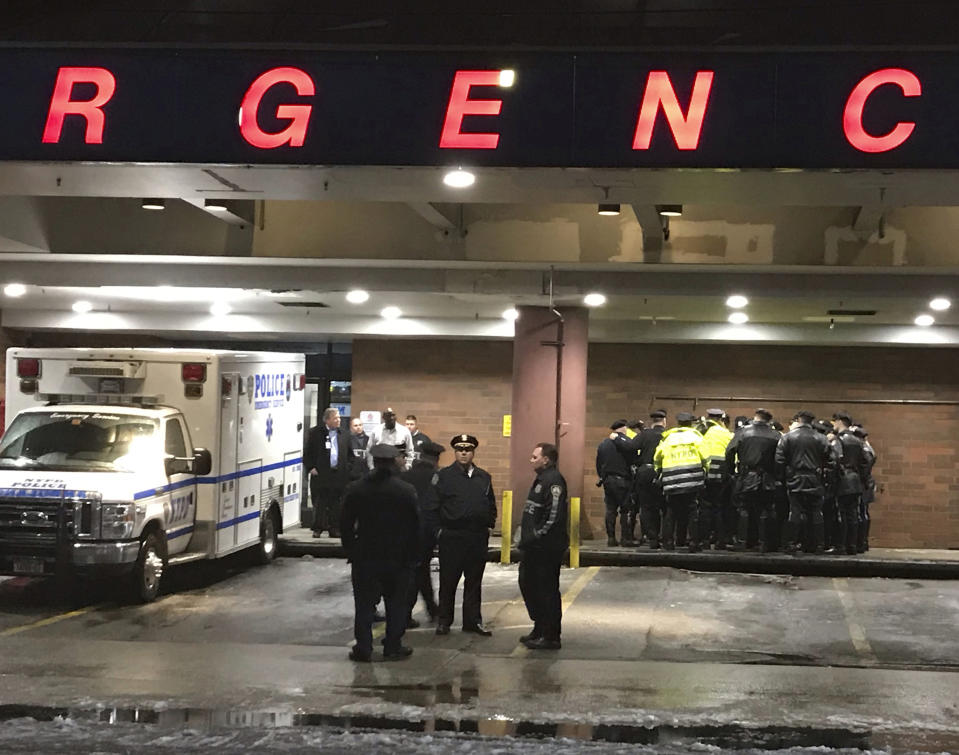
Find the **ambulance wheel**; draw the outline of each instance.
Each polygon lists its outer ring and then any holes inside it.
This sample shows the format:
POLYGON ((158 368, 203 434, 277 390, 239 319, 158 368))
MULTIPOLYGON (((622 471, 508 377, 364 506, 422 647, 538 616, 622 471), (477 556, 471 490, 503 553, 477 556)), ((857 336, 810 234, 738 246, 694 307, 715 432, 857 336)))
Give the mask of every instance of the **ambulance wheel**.
POLYGON ((256 549, 256 558, 257 562, 264 565, 269 563, 275 559, 278 547, 278 534, 277 517, 275 508, 270 508, 265 515, 261 517, 260 532, 260 541, 256 549))
POLYGON ((159 594, 164 566, 162 543, 157 532, 151 531, 144 538, 133 570, 131 584, 131 596, 135 602, 149 603, 155 600, 159 594))

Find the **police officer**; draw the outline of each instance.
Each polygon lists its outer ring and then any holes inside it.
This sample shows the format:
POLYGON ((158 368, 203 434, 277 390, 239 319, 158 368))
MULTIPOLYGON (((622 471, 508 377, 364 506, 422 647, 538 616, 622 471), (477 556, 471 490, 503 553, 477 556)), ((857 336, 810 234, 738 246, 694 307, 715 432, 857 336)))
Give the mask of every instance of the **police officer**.
POLYGON ((490 530, 495 524, 496 508, 491 476, 485 471, 472 463, 478 440, 470 434, 460 434, 451 440, 456 459, 453 464, 440 470, 434 475, 431 486, 440 518, 439 545, 440 577, 437 635, 448 635, 453 620, 455 595, 461 576, 464 580, 463 605, 463 631, 490 637, 492 633, 482 624, 481 607, 482 580, 485 568, 490 530))
POLYGON ((704 449, 709 459, 709 464, 706 475, 706 486, 701 498, 699 521, 699 531, 696 535, 697 545, 702 548, 709 548, 710 540, 715 541, 717 548, 724 548, 728 538, 727 527, 729 517, 726 511, 728 504, 728 477, 725 460, 725 451, 733 435, 728 429, 729 417, 722 408, 709 408, 706 414, 703 441, 704 449))
MULTIPOLYGON (((693 428, 694 416, 686 411, 677 415, 677 426, 665 432, 654 454, 654 468, 659 475, 666 504, 666 511, 663 524, 663 546, 667 551, 686 544, 688 528, 697 533, 698 521, 698 497, 705 485, 705 471, 709 461, 702 447, 702 436, 693 428)), ((691 552, 697 548, 693 542, 690 546, 691 552)))
POLYGON ((364 429, 361 418, 353 417, 350 423, 350 435, 349 442, 351 455, 349 467, 351 480, 358 480, 367 473, 368 469, 366 454, 369 439, 364 429))
POLYGON ((555 650, 561 648, 561 624, 562 606, 559 587, 560 568, 568 543, 567 529, 568 511, 567 486, 564 478, 557 469, 558 452, 554 444, 540 442, 532 451, 530 462, 536 475, 527 497, 522 519, 519 547, 522 555, 519 570, 519 585, 530 617, 534 623, 532 631, 519 639, 527 648, 555 650))
POLYGON ((749 548, 754 546, 757 538, 760 543, 762 552, 769 552, 777 541, 775 507, 775 454, 781 436, 771 425, 772 413, 763 408, 757 408, 753 420, 735 433, 726 449, 726 465, 731 474, 735 472, 735 494, 738 513, 738 538, 740 546, 749 548))
POLYGON ((627 460, 627 456, 636 457, 635 451, 626 432, 628 422, 624 419, 617 419, 610 426, 613 434, 601 442, 597 448, 596 459, 596 471, 604 490, 605 516, 605 524, 608 546, 615 546, 619 544, 616 538, 616 520, 619 513, 622 535, 623 546, 636 545, 629 527, 628 514, 631 483, 630 464, 627 460))
POLYGON ((868 439, 868 432, 862 427, 857 425, 852 428, 855 435, 863 441, 864 451, 866 461, 865 468, 865 477, 863 483, 863 492, 861 496, 857 552, 862 553, 869 550, 869 544, 868 539, 871 519, 869 510, 871 503, 875 501, 876 482, 872 472, 877 460, 877 454, 868 439))
POLYGON ((432 442, 430 438, 419 429, 417 417, 412 414, 407 414, 405 421, 405 425, 410 432, 414 450, 414 459, 419 458, 423 444, 432 442))
POLYGON ((436 543, 436 533, 439 528, 439 519, 435 497, 429 493, 440 455, 444 452, 444 447, 429 440, 420 445, 419 457, 413 461, 411 468, 402 474, 402 479, 411 484, 416 490, 418 498, 420 521, 420 547, 413 581, 411 585, 409 618, 407 624, 407 628, 416 628, 420 624, 411 616, 418 594, 422 596, 431 621, 437 619, 438 607, 434 594, 431 577, 430 565, 436 543))
POLYGON ((349 484, 344 496, 340 527, 342 543, 350 563, 355 608, 354 633, 356 642, 349 655, 350 659, 359 662, 370 662, 372 654, 372 628, 374 608, 381 595, 386 599, 386 630, 383 653, 386 660, 399 660, 412 655, 412 649, 402 645, 408 613, 409 587, 418 548, 419 523, 415 490, 411 485, 399 479, 396 458, 399 452, 393 445, 377 444, 370 449, 374 470, 362 479, 349 484))
POLYGON ((840 411, 833 414, 833 423, 837 437, 842 445, 842 453, 841 466, 837 490, 837 499, 840 521, 840 536, 837 546, 840 550, 844 548, 846 554, 853 555, 857 553, 860 499, 863 492, 863 482, 867 474, 867 461, 863 442, 851 431, 852 419, 846 411, 840 411))
POLYGON ((661 541, 661 519, 665 503, 661 487, 654 469, 654 455, 664 433, 667 413, 662 408, 650 412, 651 425, 645 428, 631 441, 616 439, 616 443, 621 453, 627 454, 631 452, 636 454, 633 492, 639 508, 640 524, 642 535, 651 549, 659 549, 661 541))
POLYGON ((800 536, 804 540, 807 549, 819 554, 824 553, 824 527, 822 510, 823 492, 822 474, 827 465, 830 452, 827 440, 814 429, 811 423, 816 419, 813 413, 802 409, 795 415, 793 428, 781 437, 776 450, 776 463, 777 475, 783 482, 789 499, 789 514, 783 529, 784 551, 795 554, 800 551, 800 536))
POLYGON ((827 554, 837 553, 836 547, 839 541, 839 524, 838 507, 836 493, 838 486, 840 463, 842 456, 842 445, 834 433, 834 429, 829 421, 818 420, 813 423, 813 427, 825 438, 829 447, 829 453, 823 475, 823 501, 824 541, 827 554))

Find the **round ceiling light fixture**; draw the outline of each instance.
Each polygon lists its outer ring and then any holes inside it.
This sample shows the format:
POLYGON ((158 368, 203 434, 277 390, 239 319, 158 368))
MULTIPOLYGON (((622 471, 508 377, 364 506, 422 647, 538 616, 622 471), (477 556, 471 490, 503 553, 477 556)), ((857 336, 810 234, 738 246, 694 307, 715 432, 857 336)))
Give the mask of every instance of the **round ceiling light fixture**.
POLYGON ((502 318, 508 321, 515 322, 519 317, 519 313, 517 309, 512 307, 505 310, 502 314, 502 318))
POLYGON ((92 311, 93 307, 92 303, 86 300, 77 300, 72 306, 73 311, 80 314, 84 314, 92 311))
POLYGON ((733 312, 728 316, 728 321, 733 324, 743 324, 749 321, 749 318, 747 314, 743 312, 733 312))
POLYGON ((742 295, 736 294, 734 295, 730 295, 726 300, 726 305, 731 308, 736 309, 740 309, 744 307, 748 304, 748 298, 742 295))
POLYGON ((593 307, 603 306, 607 301, 606 296, 601 293, 593 292, 584 296, 583 302, 586 306, 593 307))
POLYGON ((26 286, 19 283, 10 283, 5 286, 3 290, 4 295, 8 297, 14 298, 22 296, 26 293, 26 286))
POLYGON ((929 307, 934 310, 939 311, 943 311, 948 310, 951 306, 951 302, 948 298, 942 297, 936 297, 929 302, 929 307))
POLYGON ((346 299, 349 303, 356 304, 362 304, 369 300, 370 296, 367 291, 360 289, 352 289, 346 295, 346 299))
POLYGON ((475 175, 472 173, 461 168, 457 168, 447 172, 443 177, 443 183, 452 188, 466 188, 473 185, 475 181, 475 175))
POLYGON ((917 316, 914 321, 917 326, 924 327, 929 327, 935 323, 935 319, 930 315, 926 314, 922 314, 917 316))
POLYGON ((381 310, 380 314, 384 319, 393 320, 400 318, 402 316, 402 312, 399 307, 393 306, 388 306, 381 310))

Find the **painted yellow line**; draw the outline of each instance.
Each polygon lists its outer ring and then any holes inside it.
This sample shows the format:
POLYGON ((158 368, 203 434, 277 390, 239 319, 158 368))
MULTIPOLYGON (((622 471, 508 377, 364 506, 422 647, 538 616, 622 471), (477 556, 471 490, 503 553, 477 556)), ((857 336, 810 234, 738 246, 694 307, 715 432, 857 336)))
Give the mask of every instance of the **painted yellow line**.
POLYGON ((877 663, 877 658, 869 642, 864 629, 858 619, 857 612, 853 597, 848 590, 848 580, 844 578, 833 578, 833 583, 840 600, 845 617, 851 641, 856 651, 865 663, 870 665, 877 663))
MULTIPOLYGON (((597 566, 591 566, 586 569, 574 582, 562 597, 562 610, 564 614, 567 612, 572 604, 587 585, 598 573, 601 567, 597 566)), ((529 650, 520 643, 510 654, 511 657, 522 657, 529 653, 529 650)))
POLYGON ((51 625, 59 622, 68 619, 85 614, 98 608, 99 606, 93 605, 47 618, 25 625, 10 628, 0 631, 0 637, 5 637, 14 635, 34 629, 51 625))

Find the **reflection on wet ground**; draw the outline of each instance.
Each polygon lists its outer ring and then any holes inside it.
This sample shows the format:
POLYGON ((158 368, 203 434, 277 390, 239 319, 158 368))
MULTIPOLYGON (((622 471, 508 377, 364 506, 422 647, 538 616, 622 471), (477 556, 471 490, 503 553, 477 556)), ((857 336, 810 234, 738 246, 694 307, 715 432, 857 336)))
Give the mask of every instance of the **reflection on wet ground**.
MULTIPOLYGON (((314 713, 306 710, 289 708, 232 710, 188 708, 105 707, 83 708, 12 705, 0 705, 0 723, 27 719, 39 722, 69 721, 94 726, 149 725, 161 730, 195 730, 211 732, 241 729, 277 729, 313 727, 348 733, 376 731, 429 734, 442 733, 512 739, 562 739, 586 742, 679 747, 696 745, 696 749, 715 748, 724 751, 758 750, 763 751, 793 748, 826 748, 832 750, 883 750, 887 752, 950 752, 959 750, 959 732, 874 731, 839 727, 743 726, 735 724, 655 725, 595 723, 570 721, 554 722, 519 720, 503 716, 474 718, 432 715, 425 709, 420 717, 403 718, 391 716, 314 713)), ((406 690, 427 692, 437 701, 465 702, 475 695, 477 690, 467 689, 455 695, 451 690, 406 690)), ((383 690, 370 689, 370 694, 378 696, 383 690)))

